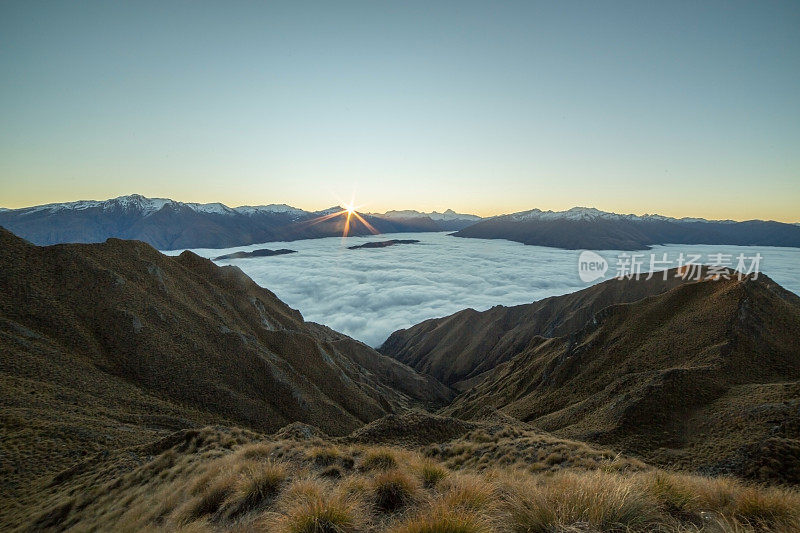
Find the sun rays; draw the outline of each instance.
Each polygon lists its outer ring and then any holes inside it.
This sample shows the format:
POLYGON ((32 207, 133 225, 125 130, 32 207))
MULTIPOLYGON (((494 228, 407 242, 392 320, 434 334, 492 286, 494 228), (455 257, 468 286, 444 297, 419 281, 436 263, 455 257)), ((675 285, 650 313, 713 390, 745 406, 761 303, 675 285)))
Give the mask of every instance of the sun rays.
POLYGON ((328 213, 309 221, 308 224, 313 225, 332 220, 338 217, 344 217, 344 225, 342 235, 343 239, 349 236, 351 231, 351 226, 354 222, 353 219, 359 222, 372 234, 377 234, 381 233, 356 210, 363 206, 356 205, 353 197, 349 203, 342 202, 341 210, 328 213))
POLYGON ((349 235, 351 220, 354 217, 366 227, 372 234, 376 234, 381 233, 373 226, 359 213, 356 210, 352 205, 346 205, 343 210, 334 214, 340 216, 345 216, 345 223, 342 237, 345 238, 349 235))

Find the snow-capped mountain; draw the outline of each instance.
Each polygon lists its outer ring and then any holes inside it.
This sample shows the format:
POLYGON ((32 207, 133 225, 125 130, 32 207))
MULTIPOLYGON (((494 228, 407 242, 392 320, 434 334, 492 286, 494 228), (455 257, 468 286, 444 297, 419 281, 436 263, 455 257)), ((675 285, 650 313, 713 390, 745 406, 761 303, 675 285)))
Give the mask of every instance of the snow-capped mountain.
MULTIPOLYGON (((136 194, 132 194, 103 201, 88 200, 60 203, 54 203, 13 210, 20 212, 55 212, 69 210, 79 211, 89 209, 113 210, 117 209, 138 211, 142 216, 149 216, 161 210, 166 206, 175 207, 185 207, 197 212, 204 213, 226 215, 237 213, 244 214, 267 213, 288 213, 296 215, 308 214, 309 212, 283 204, 274 204, 258 206, 244 206, 232 208, 220 203, 201 203, 181 202, 164 198, 149 198, 136 194)), ((0 208, 4 212, 10 209, 0 208)))
POLYGON ((469 214, 465 214, 457 213, 451 209, 448 209, 442 213, 435 211, 429 213, 412 210, 391 210, 384 213, 372 213, 378 216, 382 216, 390 218, 420 218, 427 217, 436 220, 455 220, 459 219, 472 220, 481 220, 480 216, 469 214))
POLYGON ((148 198, 134 194, 103 201, 85 200, 71 202, 46 204, 27 208, 16 209, 11 211, 31 213, 38 212, 54 212, 70 210, 79 211, 90 209, 101 209, 105 210, 120 209, 135 210, 146 216, 159 210, 166 205, 172 203, 177 203, 172 200, 161 198, 148 198))
POLYGON ((468 220, 477 221, 482 220, 482 217, 475 215, 471 214, 457 213, 451 209, 448 209, 442 213, 435 211, 428 213, 429 217, 434 220, 443 220, 447 221, 456 220, 468 220))
POLYGON ((251 206, 242 206, 233 209, 240 213, 250 215, 261 213, 286 213, 300 217, 308 212, 285 204, 267 204, 269 205, 251 206))
POLYGON ((451 231, 455 231, 463 229, 483 219, 477 215, 456 213, 454 210, 449 209, 442 213, 434 211, 429 213, 412 210, 394 210, 381 214, 373 214, 377 216, 392 219, 424 219, 431 220, 440 230, 451 231))
POLYGON ((495 238, 511 240, 527 244, 572 249, 607 249, 630 250, 646 249, 653 245, 662 244, 754 245, 800 247, 800 225, 756 220, 740 222, 729 220, 708 220, 700 218, 676 218, 659 215, 641 215, 611 213, 588 207, 575 207, 565 211, 544 211, 537 209, 515 213, 481 221, 455 233, 457 237, 495 238))
MULTIPOLYGON (((220 248, 273 241, 292 240, 341 235, 345 217, 325 217, 343 211, 341 205, 318 211, 307 211, 284 204, 232 207, 219 203, 201 203, 181 202, 164 198, 149 198, 134 194, 103 201, 89 200, 44 205, 18 209, 7 209, 0 211, 0 225, 36 244, 46 245, 67 242, 101 242, 110 237, 143 240, 160 249, 199 248, 220 248)), ((453 226, 449 221, 435 222, 425 214, 415 217, 366 214, 365 217, 372 227, 381 232, 437 231, 461 229, 464 225, 453 226)), ((368 234, 371 230, 358 220, 350 220, 349 233, 353 235, 368 234)))
POLYGON ((514 213, 508 216, 517 221, 532 220, 596 220, 600 219, 609 220, 650 221, 691 222, 708 222, 730 224, 736 222, 732 220, 711 220, 700 218, 677 218, 656 214, 646 214, 642 215, 626 214, 619 214, 600 210, 595 208, 587 207, 575 207, 564 211, 558 211, 534 209, 526 211, 514 213))

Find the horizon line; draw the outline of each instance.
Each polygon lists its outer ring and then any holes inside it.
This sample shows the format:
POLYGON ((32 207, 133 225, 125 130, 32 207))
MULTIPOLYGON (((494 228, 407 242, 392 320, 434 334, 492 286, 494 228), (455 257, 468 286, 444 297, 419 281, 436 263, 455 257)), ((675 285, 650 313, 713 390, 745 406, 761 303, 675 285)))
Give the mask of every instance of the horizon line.
MULTIPOLYGON (((748 218, 708 218, 700 216, 686 216, 680 217, 657 212, 627 213, 604 209, 593 206, 585 206, 575 205, 569 208, 560 210, 537 207, 508 212, 499 212, 494 214, 482 215, 466 210, 458 210, 451 207, 442 210, 422 211, 417 209, 401 208, 388 209, 382 212, 358 210, 365 214, 381 215, 394 211, 412 211, 420 214, 443 213, 449 210, 457 214, 481 217, 483 219, 505 216, 537 210, 547 213, 563 213, 575 209, 593 209, 601 212, 623 216, 660 216, 679 220, 686 219, 701 219, 713 222, 737 222, 760 221, 800 225, 800 221, 790 221, 770 219, 748 218)), ((341 204, 315 209, 307 209, 284 202, 256 203, 243 204, 232 206, 220 201, 201 202, 178 200, 171 198, 159 196, 148 196, 137 193, 131 193, 100 200, 96 199, 82 199, 52 202, 14 207, 0 206, 0 210, 6 210, 10 211, 55 205, 73 204, 83 202, 105 202, 122 198, 137 196, 149 200, 165 200, 178 203, 203 205, 218 204, 233 210, 245 207, 257 207, 275 205, 281 205, 311 213, 323 211, 334 208, 345 208, 341 204)))

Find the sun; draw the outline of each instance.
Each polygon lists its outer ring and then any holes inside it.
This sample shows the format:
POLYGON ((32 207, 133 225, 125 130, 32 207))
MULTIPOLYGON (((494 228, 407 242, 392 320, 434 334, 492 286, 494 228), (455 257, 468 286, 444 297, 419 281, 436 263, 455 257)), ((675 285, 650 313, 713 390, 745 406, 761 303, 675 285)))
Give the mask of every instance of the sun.
POLYGON ((350 235, 351 223, 352 219, 356 220, 372 234, 376 234, 381 233, 367 220, 357 211, 361 206, 355 204, 354 198, 348 203, 341 202, 341 210, 329 213, 306 222, 307 225, 312 225, 338 217, 344 217, 344 222, 342 236, 343 240, 350 235))

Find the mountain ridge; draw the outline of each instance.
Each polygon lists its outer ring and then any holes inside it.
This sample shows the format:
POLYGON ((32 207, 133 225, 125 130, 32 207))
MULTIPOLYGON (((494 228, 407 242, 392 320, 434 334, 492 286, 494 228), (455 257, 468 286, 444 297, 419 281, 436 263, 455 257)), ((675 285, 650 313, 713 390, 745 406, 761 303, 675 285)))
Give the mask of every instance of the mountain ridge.
POLYGON ((757 220, 741 221, 688 218, 679 219, 660 215, 623 215, 601 211, 594 208, 577 207, 564 211, 543 211, 536 209, 485 219, 452 234, 457 237, 495 239, 505 239, 525 244, 570 249, 615 250, 643 250, 655 245, 666 244, 750 245, 800 247, 800 227, 796 224, 757 220))
POLYGON ((383 415, 415 407, 436 408, 445 404, 454 396, 448 388, 347 336, 303 320, 302 316, 234 267, 221 267, 188 251, 174 257, 162 254, 143 242, 110 239, 100 244, 64 244, 38 248, 0 227, 0 394, 4 463, 9 466, 3 490, 21 490, 31 475, 47 473, 88 453, 115 446, 135 445, 176 430, 212 424, 236 425, 267 433, 293 422, 312 423, 332 435, 343 435, 383 415))
POLYGON ((442 413, 467 418, 489 406, 563 438, 573 438, 614 447, 658 464, 752 476, 781 476, 794 470, 792 452, 765 460, 771 438, 786 444, 790 450, 800 445, 800 350, 794 341, 800 333, 800 299, 765 276, 754 279, 709 280, 679 285, 667 291, 634 302, 614 304, 601 310, 579 330, 560 337, 534 337, 522 351, 490 370, 476 386, 458 396, 442 413), (761 473, 736 471, 740 466, 771 461, 776 465, 761 473))
POLYGON ((480 375, 516 355, 536 336, 552 337, 571 333, 581 328, 595 313, 612 304, 631 302, 663 292, 689 280, 676 276, 674 268, 665 278, 660 273, 650 279, 632 280, 611 279, 570 294, 550 297, 527 304, 512 306, 495 306, 483 312, 466 309, 445 317, 431 319, 392 333, 378 350, 456 389, 472 386, 480 375))
MULTIPOLYGON (((83 201, 49 204, 24 208, 0 210, 0 225, 38 245, 46 245, 73 242, 102 242, 109 238, 141 240, 163 250, 195 248, 224 248, 276 241, 287 241, 343 235, 346 209, 336 206, 318 211, 307 211, 283 204, 231 207, 218 203, 201 204, 161 198, 149 198, 134 194, 103 201, 83 201)), ((409 217, 364 213, 363 217, 369 225, 354 217, 348 226, 348 235, 369 235, 373 233, 448 231, 460 229, 478 220, 470 215, 432 219, 425 213, 409 217)))

